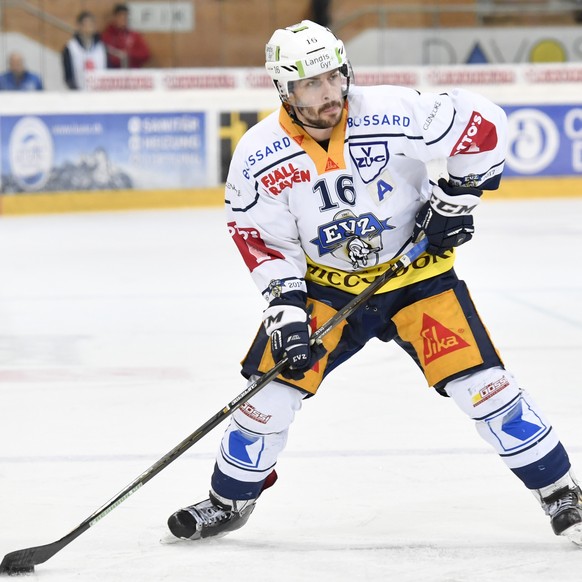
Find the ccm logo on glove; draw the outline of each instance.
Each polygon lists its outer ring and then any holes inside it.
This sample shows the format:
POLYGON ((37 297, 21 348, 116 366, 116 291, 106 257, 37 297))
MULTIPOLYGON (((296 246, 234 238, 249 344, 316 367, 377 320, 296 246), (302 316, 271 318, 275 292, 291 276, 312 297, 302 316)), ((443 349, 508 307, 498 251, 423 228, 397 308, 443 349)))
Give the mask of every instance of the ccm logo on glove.
POLYGON ((454 186, 449 183, 443 178, 434 186, 430 200, 423 205, 416 215, 413 239, 416 243, 424 234, 429 242, 427 249, 428 254, 439 255, 470 240, 474 232, 473 218, 471 213, 480 201, 481 190, 471 187, 454 186))

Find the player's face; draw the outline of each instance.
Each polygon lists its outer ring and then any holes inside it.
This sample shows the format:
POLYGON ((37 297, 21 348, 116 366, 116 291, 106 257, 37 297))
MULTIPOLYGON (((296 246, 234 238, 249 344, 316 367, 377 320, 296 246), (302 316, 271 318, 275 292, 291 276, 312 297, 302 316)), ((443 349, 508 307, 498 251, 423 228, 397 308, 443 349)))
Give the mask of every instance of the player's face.
POLYGON ((86 16, 79 24, 79 30, 82 36, 92 36, 96 31, 96 25, 94 19, 90 16, 86 16))
POLYGON ((338 69, 310 78, 296 81, 293 86, 290 101, 294 108, 299 120, 317 128, 326 129, 334 127, 340 122, 343 108, 342 86, 343 78, 338 69))

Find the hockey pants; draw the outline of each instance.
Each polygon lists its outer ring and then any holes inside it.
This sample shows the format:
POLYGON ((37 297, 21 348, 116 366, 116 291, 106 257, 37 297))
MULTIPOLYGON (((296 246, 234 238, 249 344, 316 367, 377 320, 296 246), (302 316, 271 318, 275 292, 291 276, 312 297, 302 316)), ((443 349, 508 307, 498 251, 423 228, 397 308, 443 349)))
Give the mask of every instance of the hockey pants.
MULTIPOLYGON (((528 489, 538 489, 554 482, 568 472, 570 465, 567 454, 550 423, 533 400, 504 367, 464 283, 451 272, 390 292, 376 295, 324 339, 327 353, 301 381, 289 381, 279 377, 233 413, 217 455, 211 486, 216 493, 228 499, 252 499, 257 497, 286 443, 289 428, 304 399, 315 394, 322 381, 331 371, 358 351, 373 337, 385 342, 394 340, 420 367, 428 383, 442 395, 450 397, 464 413, 473 420, 480 436, 490 445, 528 489)), ((309 283, 307 302, 313 306, 312 317, 317 327, 353 297, 349 293, 309 283)), ((267 338, 261 327, 243 363, 243 373, 250 381, 273 365, 267 338)), ((364 386, 354 388, 355 398, 358 390, 366 390, 364 386)))

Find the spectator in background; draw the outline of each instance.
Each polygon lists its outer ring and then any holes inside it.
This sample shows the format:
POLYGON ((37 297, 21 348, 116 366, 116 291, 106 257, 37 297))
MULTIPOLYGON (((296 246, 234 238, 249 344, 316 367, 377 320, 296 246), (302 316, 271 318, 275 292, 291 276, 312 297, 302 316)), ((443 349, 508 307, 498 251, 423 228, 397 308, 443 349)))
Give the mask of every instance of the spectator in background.
POLYGON ((313 21, 325 27, 330 27, 330 18, 329 11, 331 3, 331 0, 312 0, 311 5, 312 15, 313 21))
POLYGON ((129 13, 127 5, 123 4, 118 4, 114 7, 113 14, 113 21, 103 30, 102 39, 106 46, 108 59, 108 66, 115 69, 122 68, 140 68, 147 62, 150 57, 150 51, 146 42, 142 36, 137 32, 129 29, 128 24, 128 19, 129 13))
POLYGON ((63 62, 65 81, 69 88, 75 90, 85 90, 85 75, 87 71, 107 69, 107 58, 105 46, 96 32, 95 18, 91 12, 83 11, 77 16, 77 32, 68 42, 63 50, 63 62))
POLYGON ((43 86, 41 78, 37 75, 30 72, 26 69, 23 56, 17 52, 13 52, 9 54, 8 63, 8 70, 0 76, 0 90, 5 91, 43 91, 43 86))

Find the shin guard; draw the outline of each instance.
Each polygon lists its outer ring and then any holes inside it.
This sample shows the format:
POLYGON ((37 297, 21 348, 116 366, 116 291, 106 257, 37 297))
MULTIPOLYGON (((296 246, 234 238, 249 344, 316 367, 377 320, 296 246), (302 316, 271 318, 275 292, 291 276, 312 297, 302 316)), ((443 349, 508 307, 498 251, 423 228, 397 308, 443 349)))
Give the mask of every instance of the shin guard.
POLYGON ((524 483, 530 489, 538 489, 555 481, 566 473, 570 467, 568 457, 556 434, 548 420, 527 392, 519 388, 516 381, 510 373, 498 366, 450 381, 446 386, 446 392, 467 415, 475 421, 477 430, 481 437, 492 446, 505 463, 524 483))
POLYGON ((303 393, 294 388, 274 381, 233 413, 230 423, 223 435, 212 481, 212 488, 219 495, 228 499, 255 499, 264 487, 264 482, 272 472, 277 460, 287 441, 288 429, 294 418, 295 412, 301 408, 303 393))

